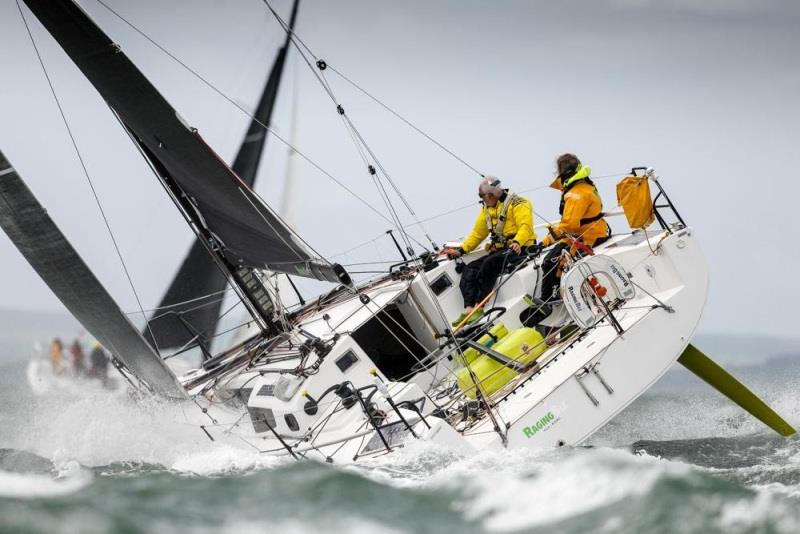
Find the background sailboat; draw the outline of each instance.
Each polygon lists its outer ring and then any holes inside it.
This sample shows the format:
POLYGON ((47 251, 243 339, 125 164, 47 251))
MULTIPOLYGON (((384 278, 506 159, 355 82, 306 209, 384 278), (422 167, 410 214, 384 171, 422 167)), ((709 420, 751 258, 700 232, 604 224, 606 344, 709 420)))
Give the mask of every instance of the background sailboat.
MULTIPOLYGON (((227 278, 209 256, 205 246, 197 239, 192 245, 155 311, 150 317, 144 332, 153 345, 163 351, 182 347, 195 341, 207 345, 213 336, 218 324, 228 282, 227 278)), ((289 30, 281 47, 278 51, 253 116, 231 168, 248 186, 254 187, 267 138, 266 127, 270 126, 275 104, 281 84, 291 36, 298 14, 299 0, 294 1, 289 21, 289 30)))

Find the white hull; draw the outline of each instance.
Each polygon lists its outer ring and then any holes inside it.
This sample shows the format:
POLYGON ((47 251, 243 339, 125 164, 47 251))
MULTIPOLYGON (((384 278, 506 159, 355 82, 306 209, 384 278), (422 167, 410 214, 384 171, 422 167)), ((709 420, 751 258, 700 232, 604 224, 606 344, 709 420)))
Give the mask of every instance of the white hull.
MULTIPOLYGON (((452 385, 454 363, 446 359, 405 381, 392 381, 379 371, 395 403, 430 396, 422 406, 425 422, 411 409, 393 410, 380 394, 374 397, 375 404, 388 415, 383 425, 396 422, 397 435, 383 431, 392 448, 413 437, 396 414, 411 422, 416 437, 452 446, 477 449, 500 448, 545 448, 580 444, 648 389, 675 363, 694 333, 706 300, 708 278, 705 260, 689 228, 663 238, 656 256, 650 251, 663 236, 651 236, 649 244, 642 234, 619 237, 597 251, 620 261, 638 287, 635 297, 613 312, 624 331, 620 336, 607 319, 572 340, 553 345, 539 358, 540 366, 514 379, 490 398, 500 431, 496 432, 489 416, 469 425, 434 416, 433 395, 452 385)), ((338 400, 321 403, 317 414, 306 414, 304 392, 317 399, 324 389, 347 378, 354 386, 368 388, 373 379, 368 370, 381 367, 348 335, 342 335, 317 373, 303 380, 301 388, 285 402, 271 396, 258 397, 259 387, 273 388, 277 375, 238 372, 222 387, 209 390, 213 401, 208 412, 220 426, 269 454, 288 454, 287 445, 295 454, 335 461, 348 461, 388 451, 358 407, 343 410, 338 400), (251 408, 270 409, 275 431, 282 437, 282 444, 267 427, 256 428, 246 417, 242 422, 242 409, 217 402, 225 388, 232 391, 244 387, 250 388, 248 401, 251 408), (350 351, 358 361, 344 372, 327 363, 350 351), (296 419, 297 431, 286 426, 289 414, 296 419)), ((397 302, 403 312, 413 301, 420 322, 407 324, 418 333, 442 325, 428 292, 428 302, 418 274, 410 280, 388 281, 363 291, 370 297, 366 305, 354 299, 306 315, 298 325, 319 338, 330 337, 332 330, 355 332, 378 312, 397 302)), ((493 306, 506 308, 499 318, 510 330, 521 326, 519 314, 526 308, 520 297, 531 290, 536 280, 535 267, 524 267, 503 285, 493 306)), ((456 316, 461 304, 453 262, 446 262, 424 274, 432 282, 446 273, 455 282, 437 297, 446 317, 456 316)), ((440 406, 450 399, 440 396, 440 406)), ((437 347, 431 335, 430 349, 437 347)))
POLYGON ((59 373, 54 372, 51 361, 42 355, 39 349, 36 354, 30 360, 26 369, 26 376, 30 390, 37 396, 61 395, 80 396, 92 391, 96 392, 105 391, 124 392, 124 388, 119 387, 119 379, 107 377, 103 380, 82 375, 78 376, 71 367, 66 367, 59 373))
MULTIPOLYGON (((660 300, 674 309, 671 313, 662 308, 622 312, 616 315, 626 332, 620 336, 607 324, 590 332, 576 347, 563 356, 564 364, 556 362, 519 387, 514 395, 498 410, 511 425, 508 434, 508 447, 543 448, 579 444, 598 430, 654 384, 676 361, 692 338, 706 299, 708 280, 705 262, 695 240, 679 234, 662 243, 662 254, 647 259, 646 263, 657 272, 674 270, 674 275, 649 279, 653 283, 645 285, 642 280, 649 277, 644 272, 644 267, 632 268, 634 279, 660 300), (579 378, 585 369, 592 371, 579 378)), ((628 308, 645 305, 653 300, 640 292, 638 299, 627 303, 628 308)))

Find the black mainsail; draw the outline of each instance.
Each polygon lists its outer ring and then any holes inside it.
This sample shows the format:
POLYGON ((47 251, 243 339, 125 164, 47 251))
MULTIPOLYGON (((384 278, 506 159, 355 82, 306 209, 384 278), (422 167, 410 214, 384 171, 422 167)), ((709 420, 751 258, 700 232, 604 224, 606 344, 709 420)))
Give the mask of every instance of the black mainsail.
POLYGON ((195 129, 189 126, 121 50, 73 0, 24 0, 26 4, 109 105, 151 164, 173 200, 186 217, 218 267, 230 277, 240 297, 264 331, 273 333, 281 329, 274 320, 272 303, 257 274, 262 269, 349 285, 351 279, 344 269, 319 257, 255 194, 251 188, 216 155, 195 129))
POLYGON ((186 394, 171 371, 126 316, 68 241, 3 154, 0 151, 0 225, 21 253, 64 305, 86 329, 130 371, 157 393, 170 398, 185 398, 186 394))
MULTIPOLYGON (((213 261, 202 242, 195 240, 179 269, 169 286, 144 332, 146 337, 155 336, 155 346, 162 350, 181 347, 194 340, 196 334, 207 338, 214 335, 220 314, 227 278, 213 261)), ((294 0, 287 32, 282 46, 278 51, 251 122, 232 165, 232 169, 250 188, 254 186, 267 135, 266 126, 270 126, 272 114, 280 85, 291 37, 298 11, 299 0, 294 0)))

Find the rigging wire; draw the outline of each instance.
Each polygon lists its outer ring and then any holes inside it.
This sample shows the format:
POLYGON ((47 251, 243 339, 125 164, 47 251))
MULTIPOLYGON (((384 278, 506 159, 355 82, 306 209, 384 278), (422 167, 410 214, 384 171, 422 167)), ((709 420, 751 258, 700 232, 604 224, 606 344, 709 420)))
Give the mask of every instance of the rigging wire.
MULTIPOLYGON (((299 53, 336 106, 338 112, 348 127, 351 137, 355 136, 362 146, 357 148, 371 175, 375 178, 375 170, 364 157, 364 149, 369 154, 393 189, 414 219, 413 223, 397 226, 401 233, 409 226, 419 226, 434 248, 439 249, 428 234, 423 225, 426 220, 419 219, 413 209, 361 134, 338 101, 324 73, 325 69, 330 68, 348 82, 394 114, 403 121, 472 169, 476 170, 412 124, 345 76, 318 57, 296 32, 290 29, 287 24, 273 8, 268 0, 262 0, 287 34, 299 53), (315 61, 319 71, 315 70, 302 50, 303 48, 315 61)), ((379 186, 379 191, 390 212, 394 212, 385 189, 379 186)), ((536 216, 549 223, 550 221, 534 211, 536 216)), ((541 186, 526 191, 543 189, 548 186, 541 186)), ((409 255, 414 255, 411 249, 408 249, 409 255)), ((482 176, 481 172, 475 171, 482 176)))
POLYGON ((346 255, 358 249, 373 243, 384 237, 386 234, 386 232, 381 232, 377 236, 359 244, 342 252, 337 253, 328 257, 333 258, 346 255))
MULTIPOLYGON (((483 178, 485 175, 472 165, 449 149, 430 135, 425 132, 403 116, 376 97, 357 84, 351 79, 322 59, 322 66, 319 59, 297 33, 293 31, 293 36, 302 46, 315 60, 320 69, 329 68, 336 74, 348 83, 381 106, 410 127, 468 168, 483 178)), ((263 0, 273 14, 286 31, 286 23, 277 14, 267 0, 263 0)))
POLYGON ((155 336, 151 329, 135 286, 109 222, 82 155, 65 113, 37 45, 35 39, 22 10, 19 0, 16 0, 17 7, 49 87, 78 159, 101 215, 123 270, 139 308, 139 312, 142 316, 157 351, 159 351, 155 336))
MULTIPOLYGON (((422 222, 426 222, 444 217, 470 208, 474 208, 476 204, 474 201, 469 203, 422 219, 422 222)), ((377 241, 385 236, 385 231, 370 239, 341 252, 327 256, 330 258, 340 257, 348 254, 354 251, 377 241)), ((519 194, 529 193, 541 190, 548 189, 550 185, 544 185, 526 189, 520 191, 519 194)), ((593 181, 607 178, 623 176, 628 173, 622 173, 610 174, 592 177, 593 181)), ((413 226, 417 224, 412 222, 405 226, 413 226)))
MULTIPOLYGON (((211 293, 187 300, 145 310, 142 310, 146 313, 151 313, 169 309, 204 300, 226 294, 234 290, 230 287, 220 291, 211 293)), ((200 307, 212 304, 217 302, 222 299, 216 299, 212 301, 204 303, 200 307)), ((140 313, 139 311, 133 311, 124 313, 127 315, 132 315, 140 313)))
POLYGON ((297 154, 313 167, 384 220, 391 223, 393 222, 366 200, 359 195, 306 154, 280 135, 271 127, 265 124, 208 80, 193 69, 116 11, 101 0, 94 0, 132 29, 208 87, 269 133, 280 142, 297 154))
MULTIPOLYGON (((476 203, 472 201, 471 203, 437 214, 422 219, 421 222, 426 222, 444 217, 463 210, 474 207, 476 203)), ((518 191, 518 194, 523 194, 549 189, 550 185, 543 185, 518 191)), ((622 172, 624 173, 619 173, 596 176, 591 176, 592 180, 598 180, 607 178, 623 176, 628 173, 622 172)), ((413 226, 417 224, 416 222, 412 222, 406 226, 413 226)))
MULTIPOLYGON (((416 213, 366 141, 347 114, 335 95, 323 72, 327 65, 324 61, 319 59, 299 38, 296 33, 290 29, 288 25, 272 7, 268 0, 262 0, 286 33, 294 46, 336 107, 337 111, 350 131, 350 135, 355 137, 362 148, 357 148, 371 176, 379 187, 379 191, 394 219, 398 230, 402 233, 406 232, 405 228, 390 201, 388 195, 376 174, 375 168, 365 156, 364 151, 370 156, 405 207, 415 220, 419 220, 416 213), (316 70, 306 55, 307 52, 314 60, 317 68, 316 70)), ((423 225, 419 223, 421 230, 433 248, 437 250, 437 246, 423 225)), ((409 245, 408 250, 409 254, 413 256, 413 250, 409 245)))
POLYGON ((475 167, 414 124, 382 101, 366 90, 333 66, 327 63, 328 68, 349 84, 375 102, 435 145, 481 177, 485 177, 484 173, 481 172, 475 167))

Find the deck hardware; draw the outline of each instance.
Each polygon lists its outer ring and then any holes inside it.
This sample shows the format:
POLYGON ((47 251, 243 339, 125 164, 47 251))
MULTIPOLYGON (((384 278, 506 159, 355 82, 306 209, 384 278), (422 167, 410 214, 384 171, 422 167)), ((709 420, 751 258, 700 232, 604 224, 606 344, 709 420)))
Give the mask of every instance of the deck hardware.
POLYGON ((600 374, 597 368, 599 364, 599 362, 592 365, 591 368, 592 373, 594 373, 609 395, 613 394, 614 392, 613 388, 606 382, 600 374))
POLYGON ((291 446, 289 446, 272 425, 271 426, 267 419, 265 415, 262 420, 263 422, 273 434, 279 442, 295 460, 299 460, 297 455, 294 451, 291 446))
MULTIPOLYGON (((389 235, 400 254, 404 263, 408 261, 408 259, 404 252, 402 248, 395 237, 392 229, 390 229, 385 232, 389 235)), ((375 173, 370 173, 373 174, 375 173)))
POLYGON ((669 313, 676 313, 673 307, 664 303, 652 294, 639 285, 635 281, 631 281, 634 286, 643 292, 648 296, 657 302, 658 306, 663 309, 669 313))
POLYGON ((529 367, 490 348, 471 340, 467 341, 468 346, 477 350, 478 351, 487 355, 495 361, 520 373, 525 372, 529 367))
POLYGON ((574 375, 577 382, 587 396, 594 405, 595 406, 599 406, 599 402, 596 397, 592 394, 582 380, 586 376, 591 372, 585 367, 582 367, 579 372, 574 375))
POLYGON ((202 430, 213 443, 215 440, 206 428, 205 425, 200 425, 200 427, 202 430))

